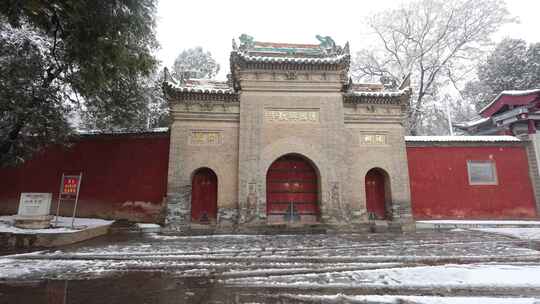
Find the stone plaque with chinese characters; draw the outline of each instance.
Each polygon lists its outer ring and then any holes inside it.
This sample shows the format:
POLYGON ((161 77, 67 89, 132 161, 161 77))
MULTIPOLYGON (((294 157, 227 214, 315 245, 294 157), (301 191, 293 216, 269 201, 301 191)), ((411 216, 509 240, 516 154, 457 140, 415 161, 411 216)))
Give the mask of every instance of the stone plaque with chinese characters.
POLYGON ((18 215, 21 216, 31 217, 34 216, 46 216, 50 214, 50 210, 52 197, 52 193, 21 193, 19 206, 18 211, 18 215))
POLYGON ((301 123, 319 123, 319 109, 267 109, 265 111, 265 120, 268 122, 278 122, 301 123))
POLYGON ((361 143, 365 145, 386 145, 387 143, 387 136, 386 134, 378 133, 362 133, 361 136, 361 143))
POLYGON ((200 130, 202 131, 196 130, 198 131, 191 131, 190 135, 189 136, 189 144, 194 145, 218 145, 222 144, 223 139, 221 131, 208 131, 200 130))

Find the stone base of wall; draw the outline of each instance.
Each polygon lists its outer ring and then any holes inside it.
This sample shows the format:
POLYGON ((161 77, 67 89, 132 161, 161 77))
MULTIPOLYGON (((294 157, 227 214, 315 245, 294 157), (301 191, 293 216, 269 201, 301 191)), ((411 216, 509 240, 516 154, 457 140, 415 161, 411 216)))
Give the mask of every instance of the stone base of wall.
POLYGON ((410 233, 415 232, 416 230, 416 225, 415 221, 411 221, 407 222, 404 222, 397 224, 401 226, 401 232, 410 233))
POLYGON ((255 216, 242 216, 242 211, 236 208, 218 208, 217 222, 207 225, 191 223, 191 216, 187 190, 186 193, 169 193, 167 200, 167 213, 162 231, 163 234, 195 235, 206 234, 269 234, 292 233, 358 233, 381 232, 409 232, 415 230, 414 222, 407 204, 400 205, 396 204, 392 211, 392 221, 367 221, 366 214, 359 212, 345 212, 336 208, 326 210, 319 222, 299 222, 270 224, 269 219, 255 216))
POLYGON ((50 227, 53 216, 49 215, 44 215, 46 216, 27 216, 29 217, 17 216, 15 219, 14 223, 15 227, 19 228, 28 229, 45 229, 50 227))
POLYGON ((189 230, 189 226, 191 218, 191 213, 190 209, 189 200, 186 200, 186 195, 190 196, 189 193, 169 193, 166 199, 167 203, 165 221, 164 226, 162 232, 166 234, 173 234, 182 233, 189 230))
POLYGON ((405 222, 401 221, 372 221, 359 223, 349 224, 307 224, 279 224, 253 223, 241 225, 232 225, 228 223, 213 225, 202 225, 198 224, 182 225, 178 225, 170 224, 162 228, 162 234, 171 235, 202 235, 225 234, 336 234, 349 233, 354 234, 377 233, 403 233, 414 232, 416 227, 414 221, 405 222))
POLYGON ((237 226, 239 216, 238 209, 234 208, 219 208, 218 210, 217 221, 219 227, 227 230, 233 228, 237 226))

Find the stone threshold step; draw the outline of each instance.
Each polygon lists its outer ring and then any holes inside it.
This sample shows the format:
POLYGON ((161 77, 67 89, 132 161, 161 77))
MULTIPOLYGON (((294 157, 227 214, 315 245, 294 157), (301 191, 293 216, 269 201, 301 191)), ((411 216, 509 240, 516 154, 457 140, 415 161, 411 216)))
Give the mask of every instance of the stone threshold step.
POLYGON ((416 221, 416 229, 422 230, 423 229, 444 229, 467 228, 540 228, 540 221, 528 220, 428 220, 424 221, 416 221))

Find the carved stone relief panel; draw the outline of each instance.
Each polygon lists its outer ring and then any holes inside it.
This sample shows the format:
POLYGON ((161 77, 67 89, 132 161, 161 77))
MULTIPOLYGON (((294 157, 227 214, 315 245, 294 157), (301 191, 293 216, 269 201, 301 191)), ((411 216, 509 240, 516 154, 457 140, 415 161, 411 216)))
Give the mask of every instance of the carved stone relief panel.
POLYGON ((191 130, 189 136, 188 143, 191 145, 199 146, 203 145, 207 145, 211 146, 220 145, 223 143, 223 136, 222 131, 218 130, 191 130))
POLYGON ((289 71, 285 73, 285 79, 288 80, 296 80, 297 78, 297 73, 293 71, 289 71))
POLYGON ((271 123, 287 122, 290 123, 320 123, 320 116, 319 109, 281 109, 267 108, 264 113, 265 121, 271 123))
POLYGON ((360 135, 360 143, 363 145, 389 145, 387 133, 385 132, 362 132, 360 135))

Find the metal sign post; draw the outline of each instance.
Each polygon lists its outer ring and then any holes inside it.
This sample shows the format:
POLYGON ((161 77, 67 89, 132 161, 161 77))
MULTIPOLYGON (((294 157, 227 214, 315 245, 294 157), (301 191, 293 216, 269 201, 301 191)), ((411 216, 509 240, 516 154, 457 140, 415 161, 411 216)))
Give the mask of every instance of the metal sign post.
POLYGON ((57 205, 57 207, 55 219, 54 227, 57 227, 58 225, 58 220, 60 207, 62 191, 63 187, 64 175, 64 173, 62 173, 61 183, 59 193, 57 205))
POLYGON ((80 186, 82 178, 82 172, 81 172, 78 179, 76 189, 77 189, 76 194, 75 202, 73 211, 71 228, 73 229, 74 228, 74 224, 77 207, 78 203, 79 193, 80 186))
POLYGON ((59 194, 56 214, 55 225, 57 228, 58 224, 58 220, 59 216, 60 206, 62 200, 73 200, 73 196, 75 196, 75 202, 73 211, 71 227, 74 228, 74 224, 79 195, 80 186, 82 178, 82 172, 78 175, 65 175, 63 172, 62 176, 59 194))

